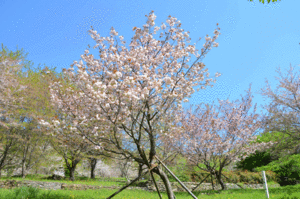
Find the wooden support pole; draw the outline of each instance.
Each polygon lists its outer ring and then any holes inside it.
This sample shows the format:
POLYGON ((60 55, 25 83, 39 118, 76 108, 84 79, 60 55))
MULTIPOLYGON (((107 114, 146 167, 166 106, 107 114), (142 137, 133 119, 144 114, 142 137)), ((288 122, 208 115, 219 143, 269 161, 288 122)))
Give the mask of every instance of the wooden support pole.
POLYGON ((211 177, 212 189, 213 191, 214 189, 214 185, 213 181, 212 174, 210 175, 211 177))
POLYGON ((161 195, 158 187, 155 179, 153 175, 153 174, 152 170, 150 173, 155 186, 157 191, 160 198, 161 199, 162 199, 162 196, 161 195))
POLYGON ((184 184, 167 168, 165 164, 164 166, 164 163, 160 161, 158 157, 156 155, 155 157, 159 162, 160 163, 161 163, 164 168, 175 178, 177 182, 179 182, 180 185, 191 195, 194 199, 198 199, 184 184))
POLYGON ((235 183, 223 174, 220 175, 222 175, 228 180, 235 184, 241 188, 244 189, 244 188, 236 183, 235 183))
POLYGON ((212 174, 208 174, 197 186, 192 189, 192 191, 196 190, 204 181, 207 177, 211 175, 212 174))
MULTIPOLYGON (((131 185, 135 182, 139 180, 142 176, 146 175, 147 173, 153 171, 151 170, 155 168, 160 164, 156 165, 150 169, 148 170, 143 174, 142 174, 133 180, 128 184, 124 186, 116 192, 110 196, 105 199, 110 199, 112 198, 119 193, 131 185)), ((171 154, 171 155, 165 158, 164 160, 165 160, 172 156, 174 154, 171 154)), ((161 196, 159 192, 160 198, 161 196)))
POLYGON ((119 193, 131 185, 143 176, 147 174, 149 171, 150 170, 147 171, 143 174, 139 176, 133 180, 128 184, 124 186, 116 192, 110 196, 105 199, 111 199, 112 198, 119 193))

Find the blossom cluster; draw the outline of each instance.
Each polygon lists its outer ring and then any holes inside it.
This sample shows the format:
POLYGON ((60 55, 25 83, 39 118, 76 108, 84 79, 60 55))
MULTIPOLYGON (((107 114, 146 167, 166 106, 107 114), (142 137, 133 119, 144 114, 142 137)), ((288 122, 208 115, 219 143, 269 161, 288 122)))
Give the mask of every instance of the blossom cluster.
POLYGON ((23 99, 24 98, 20 97, 20 93, 27 87, 22 85, 21 85, 17 77, 17 72, 21 71, 20 70, 20 65, 18 65, 19 61, 21 61, 17 59, 12 61, 9 57, 7 58, 4 57, 4 59, 0 60, 0 114, 0 118, 3 118, 0 122, 0 126, 7 128, 9 124, 9 126, 17 126, 18 124, 14 120, 14 112, 17 110, 22 108, 23 99), (6 122, 2 122, 5 117, 6 122))
MULTIPOLYGON (((182 23, 174 17, 170 16, 164 25, 154 27, 154 31, 150 34, 150 30, 155 24, 156 17, 152 11, 147 18, 147 23, 142 28, 134 27, 135 33, 130 44, 130 50, 125 47, 124 37, 119 35, 114 28, 111 28, 110 37, 102 37, 92 28, 89 33, 96 43, 93 48, 99 48, 99 59, 95 59, 88 49, 81 56, 82 60, 74 62, 69 69, 64 69, 64 74, 70 85, 64 86, 63 82, 54 82, 50 88, 52 103, 64 113, 75 118, 69 128, 77 128, 82 133, 83 126, 95 126, 100 128, 96 131, 85 132, 88 137, 108 135, 112 132, 125 131, 130 139, 138 139, 140 133, 147 133, 152 136, 158 134, 159 124, 163 123, 171 128, 174 121, 180 118, 172 113, 182 108, 181 103, 189 98, 195 92, 194 87, 199 86, 203 89, 216 81, 211 78, 202 60, 212 47, 219 46, 215 42, 220 34, 218 26, 211 37, 207 37, 199 55, 195 45, 185 45, 190 42, 189 33, 180 28, 182 23), (160 40, 155 40, 151 34, 155 34, 161 29, 160 40), (188 65, 192 54, 196 59, 192 64, 188 65)), ((53 128, 58 128, 54 120, 50 123, 53 128)), ((115 135, 112 139, 120 139, 115 135)), ((105 139, 111 141, 112 137, 105 139)), ((123 140, 123 134, 119 133, 123 140)), ((221 75, 216 72, 216 76, 221 75)))
POLYGON ((217 108, 213 105, 206 104, 204 109, 200 105, 194 110, 191 108, 186 111, 181 113, 182 118, 180 121, 181 128, 179 128, 174 132, 172 132, 172 139, 169 140, 170 136, 166 136, 164 140, 166 142, 170 142, 173 147, 181 152, 192 161, 197 163, 209 161, 214 161, 217 156, 221 158, 226 156, 226 164, 240 160, 252 154, 257 150, 261 150, 271 147, 275 142, 261 143, 249 143, 255 139, 254 136, 258 129, 262 127, 262 118, 260 118, 258 114, 255 114, 256 106, 254 108, 254 113, 248 114, 251 107, 252 97, 249 89, 247 99, 243 98, 241 102, 238 100, 235 102, 223 101, 219 100, 219 105, 217 108))

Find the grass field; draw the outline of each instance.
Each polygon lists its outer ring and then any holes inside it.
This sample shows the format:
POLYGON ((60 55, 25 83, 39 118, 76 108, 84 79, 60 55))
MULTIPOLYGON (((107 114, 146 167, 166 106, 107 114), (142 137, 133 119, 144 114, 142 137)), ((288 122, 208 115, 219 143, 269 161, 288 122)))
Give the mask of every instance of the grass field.
MULTIPOLYGON (((69 184, 82 184, 86 185, 105 186, 121 186, 119 187, 126 185, 126 179, 124 178, 99 178, 93 179, 86 177, 76 177, 76 179, 75 181, 65 180, 54 180, 44 179, 48 176, 42 175, 27 175, 25 179, 24 179, 20 177, 1 177, 0 181, 1 180, 7 180, 7 179, 20 181, 25 180, 43 181, 46 182, 57 182, 69 184)), ((279 184, 276 182, 272 181, 268 181, 268 185, 279 184)), ((141 180, 138 182, 145 182, 148 180, 141 180)), ((241 185, 244 183, 239 183, 237 184, 241 185)))
MULTIPOLYGON (((20 187, 22 188, 8 189, 0 189, 0 198, 7 199, 105 199, 117 190, 104 189, 94 190, 83 190, 79 191, 75 190, 52 190, 50 191, 27 187, 20 187)), ((235 190, 215 191, 211 190, 207 191, 199 191, 193 193, 199 198, 237 199, 253 199, 266 198, 265 190, 261 189, 233 189, 235 190)), ((121 186, 125 184, 125 183, 123 178, 108 179, 104 178, 93 180, 86 178, 79 178, 75 181, 61 180, 59 181, 42 179, 45 176, 28 176, 24 179, 20 178, 10 178, 8 179, 21 180, 29 180, 54 182, 58 182, 70 184, 75 184, 98 185, 107 186, 116 185, 121 186)), ((300 185, 296 185, 294 186, 288 186, 276 188, 269 188, 269 194, 270 198, 279 199, 300 199, 300 185)), ((142 190, 125 190, 113 198, 120 199, 155 199, 159 198, 156 192, 150 192, 142 190)), ((187 192, 175 192, 176 199, 192 198, 187 192)), ((162 198, 167 199, 167 195, 162 192, 162 198)), ((3 178, 0 180, 5 180, 9 178, 3 178)), ((274 183, 270 181, 269 185, 274 183)))
MULTIPOLYGON (((97 190, 87 190, 83 191, 65 190, 59 190, 53 191, 41 190, 34 188, 23 187, 10 190, 4 189, 0 189, 0 198, 7 199, 61 199, 104 199, 116 191, 117 190, 109 190, 105 189, 97 190)), ((207 198, 230 199, 253 199, 266 198, 265 190, 252 190, 248 189, 246 190, 234 189, 236 190, 217 191, 193 192, 198 198, 209 199, 207 198)), ((289 186, 277 188, 269 188, 269 192, 270 198, 279 199, 300 199, 300 185, 296 185, 294 186, 289 186)), ((156 192, 150 192, 139 190, 125 190, 113 198, 120 199, 155 199, 159 198, 156 192)), ((186 193, 182 192, 178 193, 179 192, 175 193, 177 199, 193 198, 186 193)), ((162 193, 163 198, 167 199, 167 195, 164 193, 162 193)))

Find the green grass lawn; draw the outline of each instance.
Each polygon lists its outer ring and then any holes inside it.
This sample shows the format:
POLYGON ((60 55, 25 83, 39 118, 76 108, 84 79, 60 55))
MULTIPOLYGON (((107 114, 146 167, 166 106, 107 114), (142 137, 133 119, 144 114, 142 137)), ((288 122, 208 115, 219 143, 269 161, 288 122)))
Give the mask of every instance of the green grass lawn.
MULTIPOLYGON (((11 199, 50 199, 104 199, 116 191, 117 190, 100 189, 102 190, 87 190, 83 191, 67 190, 59 190, 53 191, 41 190, 33 188, 27 188, 23 187, 9 190, 5 189, 0 189, 0 198, 11 199)), ((209 191, 193 192, 199 199, 201 198, 206 199, 210 198, 227 199, 253 199, 266 198, 265 190, 254 190, 246 189, 248 190, 234 189, 236 190, 216 191, 209 191)), ((270 198, 279 199, 295 199, 300 198, 300 185, 293 186, 289 186, 277 188, 269 188, 269 192, 270 198)), ((113 198, 120 199, 155 199, 159 198, 156 192, 149 192, 141 190, 125 190, 113 198)), ((175 193, 177 199, 184 199, 193 198, 183 191, 175 193)), ((163 198, 167 199, 167 195, 164 193, 162 193, 163 198)))
MULTIPOLYGON (((99 178, 93 179, 86 177, 76 177, 76 179, 75 181, 71 181, 67 179, 65 180, 54 180, 44 179, 48 176, 42 175, 27 175, 25 179, 24 179, 20 177, 1 177, 0 181, 1 180, 7 180, 7 179, 20 181, 27 180, 39 181, 50 182, 58 182, 68 184, 82 184, 86 185, 105 186, 121 186, 119 187, 126 185, 126 179, 124 178, 99 178)), ((267 183, 268 185, 279 184, 276 182, 272 181, 268 181, 267 183)), ((138 182, 145 182, 148 180, 141 180, 138 182)), ((245 183, 241 183, 240 181, 239 185, 243 185, 245 183)))
MULTIPOLYGON (((106 198, 118 190, 103 189, 95 190, 52 190, 50 191, 33 188, 23 187, 22 188, 8 189, 0 189, 0 199, 64 199, 102 199, 106 198)), ((238 199, 242 198, 245 199, 251 199, 266 198, 266 194, 264 189, 232 189, 234 190, 216 191, 211 190, 205 191, 197 191, 193 193, 200 199, 201 198, 238 199)), ((126 183, 124 178, 103 178, 91 179, 83 177, 77 177, 76 181, 62 180, 51 180, 43 179, 46 177, 41 175, 35 176, 28 175, 25 179, 16 177, 12 178, 1 178, 1 180, 29 180, 40 181, 57 182, 69 184, 101 185, 104 186, 124 186, 126 183)), ((276 188, 269 188, 269 192, 270 198, 279 199, 300 199, 300 185, 296 185, 294 186, 288 186, 276 188)), ((156 192, 150 192, 142 190, 125 190, 113 198, 120 199, 154 199, 159 198, 156 192)), ((192 198, 187 192, 176 192, 175 194, 177 199, 192 198)), ((166 193, 162 193, 163 198, 167 199, 166 193)), ((275 184, 275 182, 268 182, 268 185, 275 184)))

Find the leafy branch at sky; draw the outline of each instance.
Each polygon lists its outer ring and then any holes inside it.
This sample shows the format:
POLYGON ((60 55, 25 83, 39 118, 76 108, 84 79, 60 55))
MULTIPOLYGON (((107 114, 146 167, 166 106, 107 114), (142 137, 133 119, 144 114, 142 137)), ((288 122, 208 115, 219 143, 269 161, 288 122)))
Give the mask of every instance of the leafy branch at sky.
MULTIPOLYGON (((260 0, 258 1, 264 4, 265 2, 265 0, 260 0)), ((275 2, 277 2, 277 0, 272 0, 273 4, 275 2)), ((267 3, 270 3, 271 1, 271 0, 267 0, 267 3)), ((248 0, 251 2, 253 2, 253 0, 248 0)), ((281 0, 279 0, 279 1, 280 1, 281 0)))

